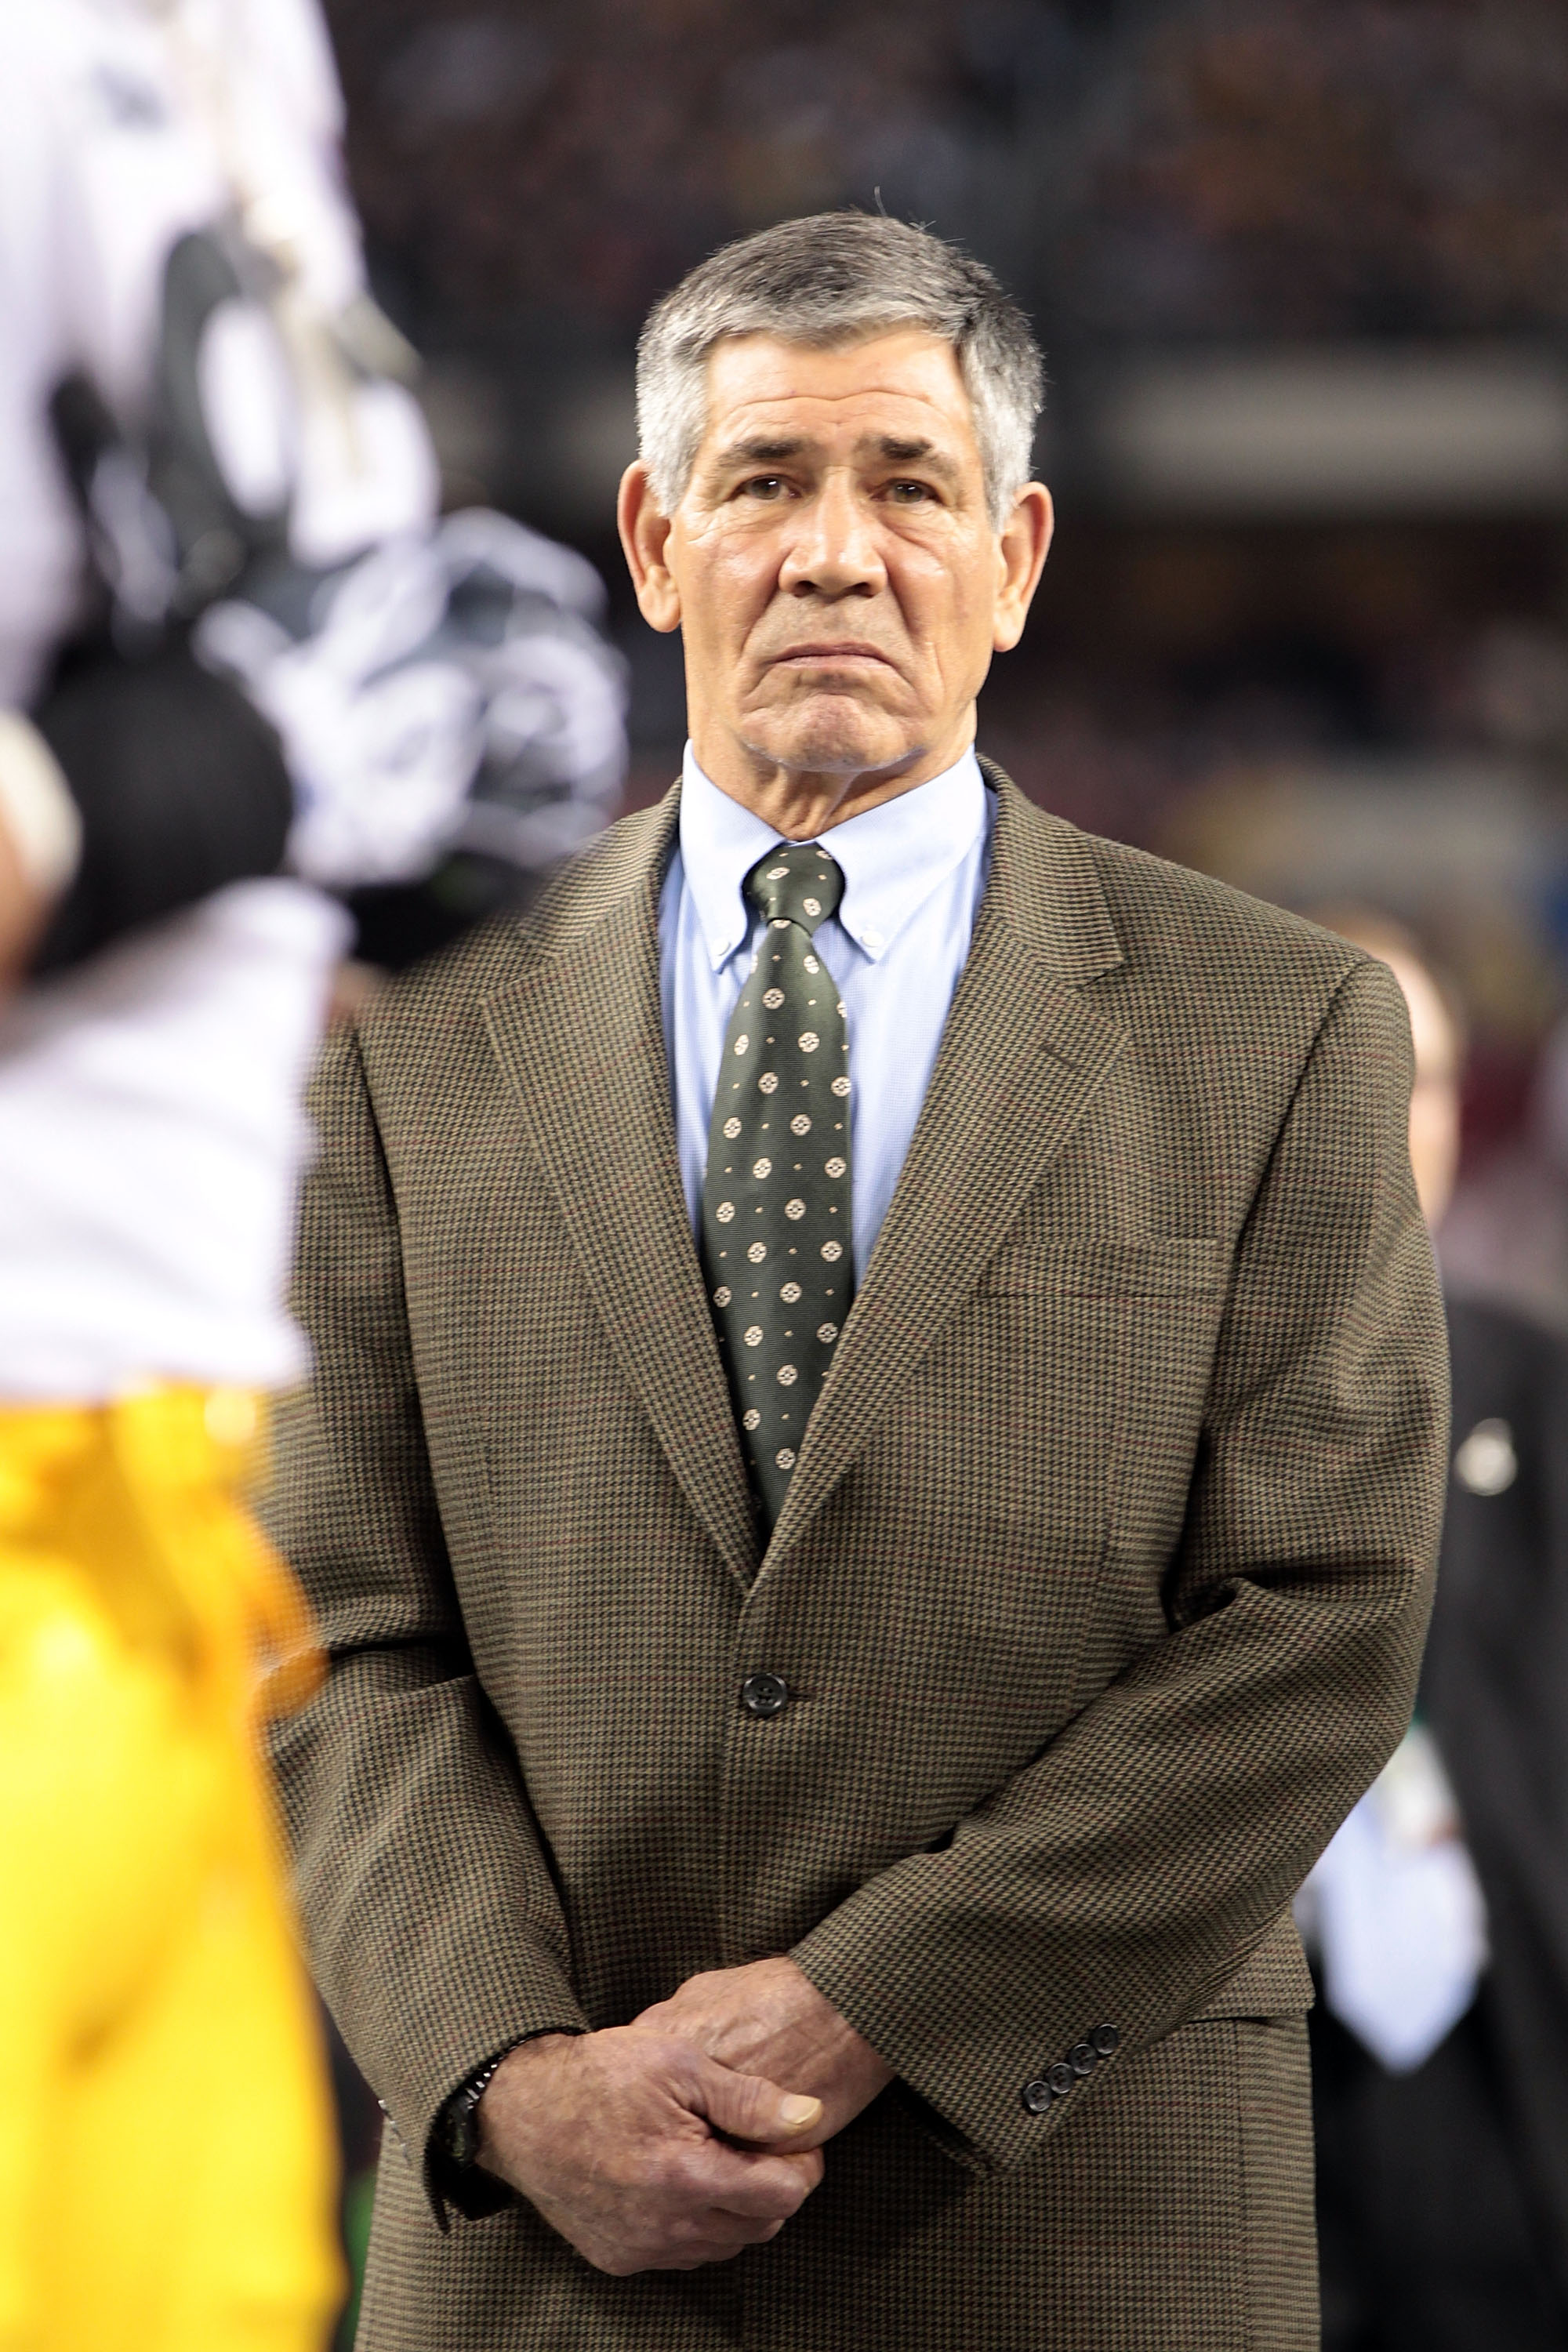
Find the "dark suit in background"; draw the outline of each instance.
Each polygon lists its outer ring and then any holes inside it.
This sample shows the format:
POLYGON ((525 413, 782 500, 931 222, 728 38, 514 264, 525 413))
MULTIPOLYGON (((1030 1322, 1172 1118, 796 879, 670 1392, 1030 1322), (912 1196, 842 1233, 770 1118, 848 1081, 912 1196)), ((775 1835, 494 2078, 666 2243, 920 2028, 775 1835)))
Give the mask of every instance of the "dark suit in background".
POLYGON ((1419 1706, 1453 1786, 1487 1907, 1491 1960, 1472 2009, 1424 2064, 1407 2075, 1390 2075, 1321 2005, 1312 2015, 1326 2352, 1555 2352, 1568 2346, 1568 1345, 1502 1307, 1450 1301, 1455 1465, 1419 1706))

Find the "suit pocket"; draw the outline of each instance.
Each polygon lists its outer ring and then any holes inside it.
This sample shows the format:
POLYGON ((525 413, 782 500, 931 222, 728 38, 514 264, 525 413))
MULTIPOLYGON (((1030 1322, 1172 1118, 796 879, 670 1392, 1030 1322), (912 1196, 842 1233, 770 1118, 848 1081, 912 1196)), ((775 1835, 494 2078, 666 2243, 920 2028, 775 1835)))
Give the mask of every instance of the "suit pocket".
POLYGON ((1027 1241, 1003 1244, 983 1271, 979 1289, 990 1295, 1057 1294, 1086 1300, 1213 1297, 1224 1289, 1229 1261, 1229 1244, 1215 1237, 1183 1237, 1152 1241, 1102 1240, 1027 1241))
POLYGON ((1200 2019, 1239 2018, 1260 2020, 1302 2015, 1313 2006, 1315 1997, 1311 1976, 1290 1909, 1283 1910, 1232 1977, 1205 1999, 1194 2016, 1200 2019))
POLYGON ((970 1297, 968 1318, 975 1362, 999 1366, 1009 1397, 997 1407, 1038 1469, 1058 1526, 1070 1527, 1079 1553, 1110 1544, 1156 1577, 1179 1536, 1214 1352, 1226 1305, 1231 1264, 1230 1244, 1215 1237, 1064 1239, 1033 1233, 1018 1235, 996 1251, 970 1297))

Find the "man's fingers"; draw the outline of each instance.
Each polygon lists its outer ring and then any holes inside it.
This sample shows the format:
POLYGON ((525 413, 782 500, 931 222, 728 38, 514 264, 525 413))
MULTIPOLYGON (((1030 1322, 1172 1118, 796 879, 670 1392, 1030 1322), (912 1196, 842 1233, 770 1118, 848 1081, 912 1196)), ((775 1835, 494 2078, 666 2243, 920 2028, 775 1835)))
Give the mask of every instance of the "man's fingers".
POLYGON ((622 2027, 582 2037, 542 2037, 506 2063, 485 2095, 489 2155, 547 2221, 597 2267, 617 2276, 649 2269, 687 2269, 730 2259, 745 2246, 767 2242, 795 2215, 823 2178, 823 2158, 811 2145, 813 2127, 826 2129, 823 2102, 724 2066, 686 2042, 622 2027))
POLYGON ((644 2270, 689 2270, 730 2261, 749 2247, 771 2242, 784 2228, 787 2218, 753 2219, 718 2206, 709 2206, 687 2216, 672 2225, 662 2240, 646 2240, 635 2246, 595 2238, 573 2240, 595 2266, 616 2275, 631 2275, 644 2270))
POLYGON ((798 2153, 792 2150, 774 2149, 766 2151, 771 2160, 785 2165, 802 2181, 805 2194, 808 2194, 821 2184, 825 2169, 825 2159, 820 2148, 815 2147, 809 2150, 798 2153))
POLYGON ((716 2209, 749 2221, 787 2220, 798 2210, 822 2178, 820 2166, 813 2169, 800 2160, 730 2147, 711 2142, 684 2171, 684 2187, 695 2210, 716 2209))
POLYGON ((822 2118, 822 2102, 814 2096, 785 2091, 763 2077, 738 2074, 710 2060, 702 2061, 698 2080, 705 2116, 714 2128, 735 2139, 776 2146, 810 2130, 822 2118))
POLYGON ((788 2216, 759 2218, 740 2214, 725 2207, 714 2207, 697 2218, 691 2228, 673 2248, 678 2252, 700 2252, 704 2260, 725 2259, 746 2247, 769 2242, 787 2225, 788 2216))

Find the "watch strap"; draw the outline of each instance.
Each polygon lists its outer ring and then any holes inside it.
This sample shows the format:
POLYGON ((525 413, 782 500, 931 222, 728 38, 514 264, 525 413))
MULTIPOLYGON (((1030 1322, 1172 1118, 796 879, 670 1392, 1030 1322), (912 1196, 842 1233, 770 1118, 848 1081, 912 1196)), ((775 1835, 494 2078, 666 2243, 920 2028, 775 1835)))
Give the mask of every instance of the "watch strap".
POLYGON ((487 2088, 507 2056, 520 2044, 514 2042, 507 2045, 474 2072, 445 2103, 438 2120, 437 2136, 447 2156, 461 2168, 469 2169, 477 2163, 479 2145, 479 2106, 487 2088))

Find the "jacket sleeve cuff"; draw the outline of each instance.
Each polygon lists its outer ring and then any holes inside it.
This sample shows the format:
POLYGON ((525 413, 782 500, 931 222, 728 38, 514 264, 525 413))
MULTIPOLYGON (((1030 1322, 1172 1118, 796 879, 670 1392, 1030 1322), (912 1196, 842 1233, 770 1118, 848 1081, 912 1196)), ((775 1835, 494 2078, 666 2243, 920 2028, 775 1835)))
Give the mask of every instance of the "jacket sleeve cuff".
POLYGON ((404 2122, 384 2103, 389 2126, 410 2163, 419 2162, 426 2192, 437 2227, 447 2231, 453 2213, 465 2218, 481 2218, 513 2202, 513 2190, 479 2167, 459 2167, 446 2149, 440 2129, 446 2105, 496 2053, 550 2033, 583 2034, 591 2028, 569 1990, 563 1989, 559 2000, 527 2015, 514 2011, 510 2019, 500 2017, 488 2032, 482 2031, 449 2058, 435 2095, 426 2098, 417 2116, 404 2122))
MULTIPOLYGON (((1011 2171, 1066 2126, 1093 2082, 1105 2076, 1131 2049, 1153 2037, 1110 2010, 1054 2019, 1042 2014, 1037 2031, 1028 2031, 1028 2003, 1017 2002, 1005 2028, 996 2032, 977 2020, 973 2032, 930 2032, 887 1988, 899 1972, 878 1968, 883 1931, 897 1927, 890 1917, 868 1918, 862 1908, 882 1912, 876 1883, 821 1922, 789 1955, 804 1974, 878 2053, 929 2111, 932 2135, 949 2155, 970 2169, 984 2173, 1011 2171)), ((950 2017, 959 2005, 942 2004, 950 2017)))
MULTIPOLYGON (((476 2162, 460 2162, 450 2153, 448 2121, 457 2100, 471 2094, 471 2085, 481 2076, 486 2086, 511 2052, 541 2035, 529 2032, 511 2039, 482 2061, 437 2110, 427 2147, 427 2175, 447 2204, 467 2218, 478 2219, 504 2209, 516 2194, 508 2185, 476 2162)), ((544 2032, 567 2029, 544 2028, 544 2032)))

